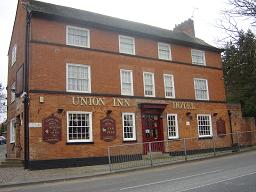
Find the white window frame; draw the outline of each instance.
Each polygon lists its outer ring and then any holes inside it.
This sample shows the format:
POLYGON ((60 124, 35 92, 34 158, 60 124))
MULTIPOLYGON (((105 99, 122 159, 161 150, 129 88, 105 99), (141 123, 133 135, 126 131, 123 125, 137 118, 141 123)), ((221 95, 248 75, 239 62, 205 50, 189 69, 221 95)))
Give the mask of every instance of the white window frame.
POLYGON ((120 69, 120 76, 121 90, 121 95, 126 95, 133 96, 134 95, 133 86, 133 71, 132 70, 120 69), (124 93, 123 90, 123 81, 121 80, 123 80, 122 76, 122 72, 129 72, 130 73, 131 85, 131 93, 129 94, 124 93))
POLYGON ((17 44, 15 44, 12 49, 11 62, 12 66, 13 65, 16 63, 17 59, 17 44))
POLYGON ((155 97, 155 84, 154 73, 150 72, 143 72, 143 76, 144 90, 144 96, 147 97, 155 97), (153 88, 152 93, 154 94, 150 95, 146 95, 146 92, 145 87, 146 89, 145 85, 146 87, 145 82, 145 74, 149 74, 152 75, 152 84, 153 88))
POLYGON ((176 114, 167 114, 167 127, 168 131, 167 129, 168 135, 168 139, 178 139, 179 137, 178 122, 178 115, 176 114), (169 123, 169 116, 174 116, 175 118, 175 130, 176 136, 171 136, 169 133, 169 128, 170 130, 169 123))
POLYGON ((206 66, 205 51, 195 49, 191 49, 191 56, 192 64, 197 65, 206 66), (197 57, 202 57, 203 61, 203 63, 198 63, 197 61, 193 61, 193 55, 195 55, 197 57))
POLYGON ((80 47, 90 48, 90 30, 86 28, 84 28, 73 26, 67 25, 66 28, 66 44, 69 45, 73 46, 80 47), (71 29, 71 28, 85 31, 87 32, 87 43, 88 41, 87 45, 79 45, 68 42, 68 30, 71 29))
POLYGON ((197 123, 198 137, 201 138, 212 137, 213 135, 212 126, 212 122, 211 115, 209 114, 197 114, 197 123), (200 116, 205 116, 209 117, 209 121, 210 131, 210 135, 200 135, 199 126, 199 122, 198 117, 200 116))
POLYGON ((90 65, 80 64, 67 63, 66 66, 66 91, 69 92, 87 93, 91 93, 91 69, 90 65), (68 87, 68 85, 69 81, 68 83, 69 78, 68 73, 68 66, 74 66, 88 68, 88 91, 71 90, 68 87))
POLYGON ((93 142, 93 135, 92 131, 93 133, 92 126, 92 112, 78 111, 67 111, 67 142, 70 143, 88 142, 93 142), (89 113, 89 139, 85 139, 75 140, 69 139, 69 114, 84 114, 88 115, 89 113))
POLYGON ((122 53, 126 54, 135 55, 136 51, 135 50, 135 38, 133 37, 121 35, 119 35, 119 52, 122 53), (131 53, 126 52, 121 49, 121 38, 124 38, 129 39, 133 41, 133 52, 131 53))
POLYGON ((197 100, 209 100, 209 93, 208 84, 208 80, 206 79, 198 78, 194 78, 194 84, 195 98, 197 100), (196 90, 196 80, 202 80, 206 82, 206 87, 207 95, 206 93, 207 98, 198 98, 196 92, 197 88, 196 90))
POLYGON ((164 60, 172 60, 171 49, 171 48, 170 44, 159 42, 158 43, 158 58, 164 60), (168 48, 168 58, 165 58, 161 57, 160 52, 160 47, 162 46, 167 46, 168 48))
POLYGON ((165 98, 175 98, 175 89, 174 76, 171 74, 164 74, 163 76, 164 80, 164 84, 165 98), (172 96, 168 96, 167 93, 167 92, 166 88, 171 86, 167 85, 165 77, 171 77, 171 80, 173 84, 173 91, 172 96))
POLYGON ((10 102, 13 103, 16 99, 16 94, 15 96, 16 92, 16 82, 13 82, 11 86, 10 93, 11 93, 11 97, 10 102))
POLYGON ((10 121, 10 143, 15 143, 16 131, 16 118, 12 118, 10 121))
POLYGON ((136 141, 136 126, 135 117, 135 113, 123 112, 122 115, 122 119, 123 135, 123 141, 136 141), (132 127, 133 137, 131 138, 125 138, 124 125, 124 116, 127 115, 132 115, 133 126, 132 127))

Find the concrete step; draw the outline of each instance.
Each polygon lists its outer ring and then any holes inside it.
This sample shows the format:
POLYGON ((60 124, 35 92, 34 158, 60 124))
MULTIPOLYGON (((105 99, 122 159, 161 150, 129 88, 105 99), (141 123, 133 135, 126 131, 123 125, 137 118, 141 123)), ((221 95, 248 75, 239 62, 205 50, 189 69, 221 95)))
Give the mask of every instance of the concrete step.
POLYGON ((5 160, 0 162, 0 167, 4 168, 9 167, 22 167, 23 165, 22 161, 19 159, 5 159, 5 160))

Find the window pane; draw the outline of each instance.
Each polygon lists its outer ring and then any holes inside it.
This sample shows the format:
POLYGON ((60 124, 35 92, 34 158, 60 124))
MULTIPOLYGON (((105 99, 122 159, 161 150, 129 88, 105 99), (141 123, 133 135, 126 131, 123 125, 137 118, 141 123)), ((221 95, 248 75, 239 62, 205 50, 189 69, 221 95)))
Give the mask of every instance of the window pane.
POLYGON ((199 137, 202 136, 200 137, 207 136, 211 136, 211 119, 210 115, 198 115, 197 122, 198 120, 198 129, 199 137))
POLYGON ((120 50, 118 50, 122 53, 133 54, 135 53, 134 47, 135 43, 134 44, 134 39, 130 37, 120 36, 119 37, 120 50))
POLYGON ((123 132, 124 140, 133 140, 137 139, 135 137, 135 124, 134 120, 135 118, 135 114, 133 113, 124 113, 123 116, 123 132))
POLYGON ((68 40, 67 44, 72 45, 85 47, 89 47, 89 31, 86 29, 74 27, 68 26, 67 29, 67 42, 68 40))
POLYGON ((206 100, 210 99, 208 97, 208 89, 207 80, 199 79, 194 79, 195 91, 195 93, 196 99, 201 100, 206 100))

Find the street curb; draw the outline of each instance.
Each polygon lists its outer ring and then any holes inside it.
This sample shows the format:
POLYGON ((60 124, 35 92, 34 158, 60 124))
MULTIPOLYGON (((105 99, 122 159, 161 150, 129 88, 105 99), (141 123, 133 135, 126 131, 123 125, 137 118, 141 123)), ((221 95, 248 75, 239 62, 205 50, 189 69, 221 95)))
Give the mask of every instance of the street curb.
POLYGON ((215 159, 227 156, 230 156, 239 155, 239 154, 248 152, 255 151, 256 149, 249 149, 245 151, 244 151, 228 153, 229 154, 222 154, 215 156, 205 157, 197 159, 193 159, 185 161, 184 160, 176 162, 163 164, 157 164, 152 166, 138 167, 132 169, 120 170, 109 172, 111 171, 105 172, 104 172, 92 175, 88 175, 76 177, 70 177, 57 179, 53 179, 40 181, 31 182, 27 182, 7 184, 0 185, 1 188, 5 188, 27 186, 42 184, 48 184, 53 183, 70 181, 75 180, 90 178, 93 178, 101 176, 113 175, 125 173, 130 172, 134 172, 140 170, 148 170, 153 168, 154 169, 161 167, 177 165, 187 163, 206 160, 213 159, 215 159))

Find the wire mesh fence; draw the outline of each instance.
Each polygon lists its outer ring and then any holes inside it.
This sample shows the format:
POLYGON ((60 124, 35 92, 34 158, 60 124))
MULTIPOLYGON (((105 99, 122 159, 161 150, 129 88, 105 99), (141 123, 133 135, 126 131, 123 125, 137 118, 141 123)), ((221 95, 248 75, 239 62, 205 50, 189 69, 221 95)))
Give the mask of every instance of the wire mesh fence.
POLYGON ((201 138, 195 137, 151 142, 130 144, 118 145, 108 147, 108 154, 110 171, 122 170, 127 169, 131 169, 139 167, 148 167, 157 165, 162 164, 168 164, 177 162, 210 157, 225 154, 249 150, 256 146, 256 131, 248 131, 244 132, 239 132, 217 135, 210 137, 201 138))

